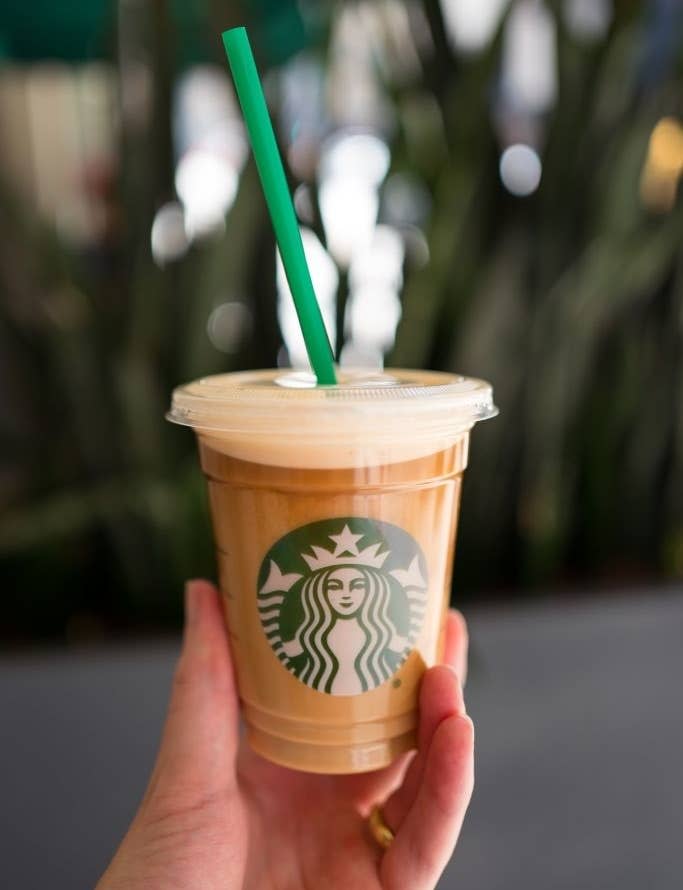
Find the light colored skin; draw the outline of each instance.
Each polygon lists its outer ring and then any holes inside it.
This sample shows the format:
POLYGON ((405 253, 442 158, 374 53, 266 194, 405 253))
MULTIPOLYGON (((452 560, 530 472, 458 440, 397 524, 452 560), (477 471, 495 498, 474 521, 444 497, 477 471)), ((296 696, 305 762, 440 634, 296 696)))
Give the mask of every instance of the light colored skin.
POLYGON ((358 611, 367 592, 367 581, 363 574, 357 569, 350 567, 335 569, 328 577, 325 589, 328 599, 332 608, 340 618, 350 618, 358 611))
POLYGON ((377 772, 348 776, 317 776, 276 766, 257 756, 240 737, 238 700, 218 592, 208 582, 196 581, 187 584, 185 635, 158 758, 143 801, 110 866, 97 885, 97 890, 298 890, 323 887, 362 890, 433 890, 454 848, 473 786, 473 727, 465 712, 459 677, 465 677, 467 638, 463 617, 451 611, 447 622, 445 663, 427 671, 421 687, 418 751, 377 772), (397 835, 390 849, 384 853, 368 834, 366 818, 374 803, 382 803, 385 820, 397 835))

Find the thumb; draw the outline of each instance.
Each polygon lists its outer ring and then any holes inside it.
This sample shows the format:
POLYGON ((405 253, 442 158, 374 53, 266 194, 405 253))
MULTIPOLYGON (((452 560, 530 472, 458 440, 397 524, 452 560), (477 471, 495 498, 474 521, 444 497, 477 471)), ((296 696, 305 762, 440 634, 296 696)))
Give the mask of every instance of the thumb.
POLYGON ((239 737, 238 700, 225 625, 218 590, 207 581, 196 580, 187 582, 185 590, 185 625, 182 651, 175 674, 169 707, 157 761, 146 797, 146 801, 158 795, 190 806, 196 798, 201 800, 232 787, 235 782, 235 763, 239 737))

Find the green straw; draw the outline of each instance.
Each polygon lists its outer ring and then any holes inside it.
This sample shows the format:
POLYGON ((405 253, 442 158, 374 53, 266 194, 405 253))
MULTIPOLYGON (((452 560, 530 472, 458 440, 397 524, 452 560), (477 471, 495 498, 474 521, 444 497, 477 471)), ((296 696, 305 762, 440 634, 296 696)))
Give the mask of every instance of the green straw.
POLYGON ((224 31, 222 37, 246 124, 284 267, 291 291, 309 358, 319 385, 336 384, 333 356, 313 287, 293 206, 281 160, 246 30, 241 27, 224 31))

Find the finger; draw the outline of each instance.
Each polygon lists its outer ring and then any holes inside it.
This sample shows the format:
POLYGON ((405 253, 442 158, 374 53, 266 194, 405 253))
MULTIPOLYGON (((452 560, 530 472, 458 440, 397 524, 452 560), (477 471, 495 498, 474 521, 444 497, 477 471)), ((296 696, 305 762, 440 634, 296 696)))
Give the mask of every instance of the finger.
POLYGON ((452 668, 445 665, 441 665, 430 669, 424 675, 420 692, 420 720, 418 734, 418 753, 408 769, 402 784, 386 802, 382 808, 388 825, 395 831, 399 829, 415 800, 422 781, 433 736, 442 722, 455 715, 464 716, 466 712, 460 682, 452 668))
POLYGON ((384 857, 380 866, 383 885, 396 890, 432 890, 452 854, 471 796, 474 779, 473 755, 474 745, 474 733, 472 724, 468 716, 454 715, 441 722, 432 739, 419 791, 394 840, 384 857))
POLYGON ((184 793, 205 795, 234 781, 234 764, 238 741, 238 701, 229 649, 218 591, 207 581, 191 581, 186 585, 185 602, 185 625, 182 651, 175 674, 169 707, 156 767, 150 787, 150 793, 171 783, 178 794, 184 793))
MULTIPOLYGON (((378 772, 344 777, 340 779, 361 814, 366 815, 378 800, 384 800, 405 782, 408 769, 416 752, 411 752, 395 760, 390 766, 378 772)), ((443 663, 453 668, 462 682, 467 672, 468 635, 465 619, 459 611, 450 608, 446 618, 443 663)), ((419 747, 423 748, 427 744, 433 730, 443 715, 439 717, 439 707, 446 708, 446 714, 456 712, 448 710, 449 690, 444 697, 439 690, 439 684, 429 680, 424 690, 425 700, 419 707, 425 719, 421 719, 421 735, 419 747)), ((397 809, 404 813, 409 803, 413 800, 419 778, 419 766, 414 769, 403 797, 403 806, 397 809)), ((456 701, 451 703, 457 708, 460 704, 456 694, 456 701)))
POLYGON ((466 621, 462 613, 454 609, 450 609, 446 620, 445 639, 443 662, 454 668, 463 686, 465 685, 467 676, 467 669, 468 647, 469 641, 466 621))
POLYGON ((448 717, 457 714, 465 715, 466 711, 461 683, 454 670, 446 665, 438 665, 425 672, 420 691, 419 705, 420 711, 418 734, 418 751, 424 756, 427 752, 433 735, 439 724, 448 717))
POLYGON ((379 801, 383 801, 403 784, 407 770, 414 757, 416 752, 412 750, 398 756, 388 767, 375 771, 334 777, 338 792, 342 797, 347 799, 364 818, 368 816, 373 806, 379 801))

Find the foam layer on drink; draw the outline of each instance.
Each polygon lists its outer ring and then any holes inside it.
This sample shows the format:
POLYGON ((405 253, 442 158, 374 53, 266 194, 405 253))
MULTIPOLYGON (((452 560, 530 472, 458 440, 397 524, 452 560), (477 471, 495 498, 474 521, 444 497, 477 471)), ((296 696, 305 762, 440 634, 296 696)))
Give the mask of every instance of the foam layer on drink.
POLYGON ((383 372, 363 371, 340 371, 338 386, 318 388, 312 375, 278 370, 247 372, 210 376, 174 390, 169 420, 192 427, 201 438, 214 449, 234 458, 275 466, 317 469, 374 465, 412 460, 446 448, 469 431, 475 422, 496 415, 490 384, 480 380, 437 372, 396 369, 383 372))

